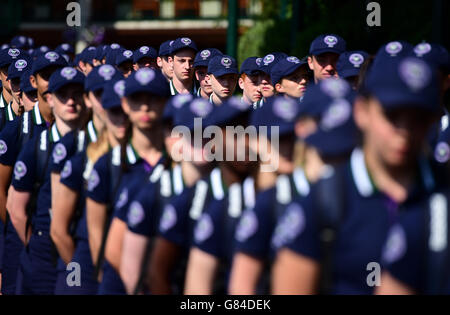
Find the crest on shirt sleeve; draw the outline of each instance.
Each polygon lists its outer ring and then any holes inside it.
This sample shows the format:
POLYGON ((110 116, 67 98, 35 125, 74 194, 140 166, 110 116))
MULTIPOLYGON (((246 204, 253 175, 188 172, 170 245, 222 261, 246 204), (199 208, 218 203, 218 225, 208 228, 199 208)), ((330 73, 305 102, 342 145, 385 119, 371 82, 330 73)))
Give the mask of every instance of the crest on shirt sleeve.
POLYGON ((54 148, 53 153, 52 155, 55 163, 57 164, 61 162, 67 155, 67 151, 65 147, 62 143, 57 143, 54 148))
POLYGON ((87 185, 88 187, 87 186, 88 191, 92 192, 98 185, 100 182, 100 178, 97 171, 94 169, 93 169, 89 177, 87 185))
POLYGON ((63 169, 61 173, 61 178, 64 179, 69 177, 72 173, 72 163, 69 159, 65 164, 63 169))
POLYGON ((305 220, 304 211, 302 207, 297 203, 291 203, 286 209, 285 213, 280 220, 275 229, 274 234, 272 241, 272 244, 275 248, 279 248, 291 241, 301 234, 304 228, 305 224, 305 220))
POLYGON ((139 202, 135 201, 131 203, 128 213, 128 224, 131 228, 136 226, 144 220, 145 214, 144 210, 142 206, 139 202))
POLYGON ((177 217, 176 210, 171 204, 167 204, 164 210, 160 223, 160 231, 165 232, 171 229, 175 225, 177 221, 177 217))
POLYGON ((195 228, 194 233, 194 238, 197 243, 202 243, 208 239, 209 238, 210 238, 213 233, 214 229, 213 223, 211 218, 210 215, 205 213, 202 216, 199 220, 195 228))
POLYGON ((240 242, 244 242, 254 235, 257 232, 258 228, 258 221, 257 217, 255 213, 252 209, 247 209, 243 214, 240 220, 236 230, 235 238, 240 242))
POLYGON ((22 161, 17 161, 14 168, 14 175, 16 180, 19 180, 26 175, 27 171, 27 168, 24 162, 22 161))
POLYGON ((0 155, 2 155, 6 153, 8 149, 7 145, 4 140, 0 140, 0 155))
POLYGON ((404 229, 400 225, 396 225, 391 228, 388 236, 387 241, 383 250, 382 258, 383 256, 383 261, 389 264, 393 263, 397 261, 405 255, 407 246, 406 235, 404 229))
POLYGON ((127 204, 128 200, 128 189, 126 188, 124 188, 121 192, 118 199, 116 203, 116 208, 121 208, 125 206, 127 204))

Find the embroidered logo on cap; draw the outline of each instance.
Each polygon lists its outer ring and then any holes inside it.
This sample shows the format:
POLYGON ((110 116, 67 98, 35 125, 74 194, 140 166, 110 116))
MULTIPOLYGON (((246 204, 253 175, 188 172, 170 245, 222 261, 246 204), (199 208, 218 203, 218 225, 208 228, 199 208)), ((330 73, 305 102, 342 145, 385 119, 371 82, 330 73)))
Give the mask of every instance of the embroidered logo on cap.
POLYGON ((59 60, 59 55, 55 52, 51 51, 45 54, 45 58, 51 62, 55 62, 58 58, 59 60))
POLYGON ((391 42, 386 45, 386 52, 389 54, 393 57, 397 55, 398 53, 402 51, 403 47, 401 43, 397 41, 393 42, 391 42))
POLYGON ((46 46, 42 46, 38 49, 43 53, 49 51, 49 48, 46 46))
POLYGON ((272 54, 268 54, 270 55, 266 55, 263 60, 265 66, 269 65, 271 63, 275 60, 275 56, 272 54))
POLYGON ((430 82, 431 78, 431 71, 427 64, 421 60, 417 59, 407 58, 400 63, 399 70, 399 74, 402 79, 412 91, 416 92, 422 89, 427 86, 430 82))
POLYGON ((149 83, 153 80, 155 76, 155 72, 152 70, 148 68, 140 68, 136 73, 135 77, 136 81, 140 83, 142 85, 146 85, 149 83))
POLYGON ((258 66, 261 66, 262 60, 264 59, 260 58, 257 58, 255 61, 258 66))
POLYGON ((349 62, 354 65, 354 67, 358 68, 364 63, 364 59, 363 55, 362 55, 358 53, 352 53, 349 58, 349 62))
POLYGON ((207 116, 213 109, 213 105, 208 101, 204 99, 195 99, 190 105, 190 110, 196 115, 203 118, 207 116))
POLYGON ((20 51, 19 50, 15 48, 12 48, 8 50, 8 55, 12 57, 13 59, 17 58, 20 54, 20 51))
POLYGON ((350 90, 348 83, 341 79, 335 79, 331 78, 333 79, 328 79, 321 81, 321 90, 326 93, 326 94, 332 98, 341 98, 345 96, 350 90))
POLYGON ((114 43, 110 45, 110 48, 113 49, 119 49, 120 47, 120 45, 116 43, 114 43))
POLYGON ((231 67, 232 63, 232 62, 231 58, 225 57, 224 56, 221 60, 221 64, 226 68, 229 69, 231 67))
POLYGON ((68 80, 71 80, 76 76, 77 72, 78 71, 73 68, 69 67, 64 67, 60 72, 61 76, 68 80))
POLYGON ((61 47, 63 50, 68 51, 70 49, 70 45, 68 44, 62 44, 61 47))
POLYGON ((20 59, 15 62, 15 68, 19 71, 24 71, 22 70, 28 66, 27 61, 23 59, 20 59))
POLYGON ((127 58, 129 58, 133 56, 133 52, 129 50, 125 50, 123 53, 123 56, 127 58))
POLYGON ((298 109, 297 105, 294 101, 286 99, 282 99, 280 98, 276 100, 275 99, 273 106, 273 110, 274 114, 286 121, 291 121, 296 117, 298 109))
POLYGON ((139 51, 143 54, 147 54, 149 52, 150 48, 147 46, 144 46, 140 47, 139 51))
POLYGON ((189 38, 181 38, 181 42, 185 45, 187 46, 191 44, 192 42, 193 41, 189 38))
POLYGON ((200 56, 201 56, 203 60, 205 60, 211 56, 211 52, 208 50, 203 50, 202 52, 201 50, 200 56))
POLYGON ((445 142, 441 142, 437 144, 435 150, 435 158, 438 162, 442 163, 446 163, 450 158, 450 149, 449 145, 445 142))
POLYGON ((432 49, 431 45, 428 43, 420 43, 422 44, 418 44, 414 49, 415 54, 419 57, 421 57, 426 54, 430 52, 432 49))
POLYGON ((116 72, 115 68, 112 65, 106 64, 101 66, 100 67, 98 71, 99 75, 101 76, 107 81, 111 80, 114 75, 116 72))
POLYGON ((329 48, 333 48, 338 42, 338 40, 335 36, 329 35, 330 36, 326 36, 324 39, 325 44, 327 44, 329 48))
POLYGON ((122 97, 124 96, 125 88, 125 81, 123 80, 119 80, 121 81, 116 82, 113 87, 115 92, 118 96, 122 97))
POLYGON ((292 63, 299 64, 300 62, 300 61, 297 57, 293 56, 289 56, 291 57, 287 57, 286 61, 287 59, 287 61, 292 63))
POLYGON ((25 44, 26 40, 27 39, 23 36, 21 36, 20 35, 19 40, 21 43, 21 44, 25 44))
POLYGON ((332 103, 322 116, 321 123, 321 128, 326 131, 336 128, 342 125, 348 121, 351 116, 352 111, 351 110, 351 105, 347 100, 343 99, 337 99, 332 103))
POLYGON ((169 46, 172 46, 174 42, 174 40, 173 40, 169 42, 169 46))
POLYGON ((180 108, 185 104, 193 99, 193 96, 190 94, 179 94, 173 97, 172 104, 175 108, 179 109, 180 108))

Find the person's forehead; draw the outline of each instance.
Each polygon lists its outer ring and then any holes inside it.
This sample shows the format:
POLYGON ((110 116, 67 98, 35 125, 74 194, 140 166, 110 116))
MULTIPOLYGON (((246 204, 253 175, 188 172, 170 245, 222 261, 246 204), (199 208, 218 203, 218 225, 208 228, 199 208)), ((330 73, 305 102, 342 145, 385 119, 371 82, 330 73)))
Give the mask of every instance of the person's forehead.
POLYGON ((174 56, 175 58, 176 59, 188 59, 186 58, 194 59, 195 57, 195 52, 191 49, 184 49, 177 51, 174 56))
POLYGON ((196 72, 205 73, 207 72, 207 66, 199 66, 195 68, 195 70, 196 72))
POLYGON ((335 59, 333 58, 337 59, 339 58, 339 54, 331 52, 327 52, 317 55, 313 56, 317 59, 335 59))

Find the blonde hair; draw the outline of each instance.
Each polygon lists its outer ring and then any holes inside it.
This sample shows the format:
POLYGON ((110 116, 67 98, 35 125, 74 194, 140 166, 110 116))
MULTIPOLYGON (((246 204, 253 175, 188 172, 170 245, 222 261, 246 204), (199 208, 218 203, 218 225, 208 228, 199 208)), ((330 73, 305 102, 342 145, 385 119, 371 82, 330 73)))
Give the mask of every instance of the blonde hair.
POLYGON ((86 154, 89 160, 94 164, 96 163, 98 159, 109 151, 110 147, 108 136, 107 128, 106 127, 101 130, 101 131, 99 136, 97 142, 93 142, 89 143, 88 148, 87 146, 86 154))

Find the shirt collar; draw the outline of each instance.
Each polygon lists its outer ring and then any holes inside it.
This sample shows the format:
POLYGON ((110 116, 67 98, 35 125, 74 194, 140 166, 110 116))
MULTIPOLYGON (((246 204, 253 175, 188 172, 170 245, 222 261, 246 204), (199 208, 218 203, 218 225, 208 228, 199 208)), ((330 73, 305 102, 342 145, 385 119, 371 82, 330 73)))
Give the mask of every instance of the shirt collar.
POLYGON ((40 112, 39 106, 39 102, 36 102, 33 109, 33 119, 36 125, 40 125, 43 124, 43 119, 40 112))
POLYGON ((88 122, 87 129, 90 142, 93 143, 97 142, 97 131, 92 120, 88 122))
POLYGON ((16 116, 16 115, 13 110, 12 107, 12 100, 8 105, 6 109, 7 113, 7 120, 9 121, 13 121, 16 116))
MULTIPOLYGON (((170 90, 172 96, 178 95, 179 93, 174 86, 172 78, 169 82, 170 90)), ((197 90, 195 83, 193 83, 193 87, 191 92, 190 93, 190 94, 200 96, 200 89, 197 90)))
POLYGON ((56 124, 55 122, 51 128, 50 139, 50 141, 55 143, 60 141, 61 136, 60 133, 57 128, 56 124))
POLYGON ((3 96, 3 93, 1 93, 0 96, 0 108, 5 108, 7 105, 3 96))

